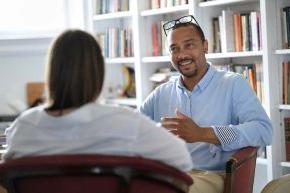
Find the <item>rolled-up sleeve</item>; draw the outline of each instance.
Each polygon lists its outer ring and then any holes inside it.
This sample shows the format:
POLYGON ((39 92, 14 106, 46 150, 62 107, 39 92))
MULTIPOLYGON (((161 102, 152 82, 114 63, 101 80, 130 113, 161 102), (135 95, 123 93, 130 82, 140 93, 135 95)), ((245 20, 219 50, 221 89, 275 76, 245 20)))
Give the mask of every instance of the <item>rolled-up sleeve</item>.
POLYGON ((233 115, 234 119, 238 120, 238 124, 234 125, 217 126, 213 126, 213 129, 216 135, 219 139, 221 143, 222 149, 225 151, 229 151, 241 148, 247 146, 252 146, 257 147, 270 145, 272 141, 272 125, 269 118, 266 113, 254 92, 246 81, 242 77, 238 77, 233 88, 232 94, 233 106, 233 115))

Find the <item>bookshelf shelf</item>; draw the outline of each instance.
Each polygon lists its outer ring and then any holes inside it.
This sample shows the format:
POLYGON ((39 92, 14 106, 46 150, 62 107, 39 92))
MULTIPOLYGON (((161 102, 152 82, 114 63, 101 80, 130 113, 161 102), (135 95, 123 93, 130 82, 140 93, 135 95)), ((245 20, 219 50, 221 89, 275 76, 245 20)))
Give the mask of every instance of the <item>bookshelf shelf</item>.
POLYGON ((199 7, 204 7, 217 6, 222 5, 237 4, 244 4, 254 2, 258 2, 258 0, 211 0, 213 1, 201 2, 199 3, 199 7))
POLYGON ((275 54, 281 55, 290 54, 290 49, 279 49, 281 50, 277 50, 276 49, 275 54))
POLYGON ((280 104, 279 107, 280 110, 290 110, 290 105, 280 104))
POLYGON ((124 63, 133 63, 135 62, 135 58, 133 57, 121 57, 119 58, 106 58, 105 61, 107 64, 124 63))
POLYGON ((236 52, 220 53, 212 53, 206 54, 207 59, 211 59, 228 58, 232 58, 247 57, 251 57, 262 56, 263 52, 261 51, 251 51, 247 52, 236 52))
POLYGON ((155 9, 149 10, 145 10, 141 12, 141 16, 149 16, 165 14, 170 13, 185 11, 187 11, 191 8, 190 7, 187 3, 186 5, 181 5, 172 7, 164 8, 155 9))
POLYGON ((169 56, 154 56, 152 57, 144 57, 142 58, 142 62, 147 63, 162 62, 170 62, 170 60, 169 56))
POLYGON ((110 104, 124 105, 127 106, 137 106, 137 102, 136 98, 118 98, 108 99, 109 98, 105 99, 105 103, 110 104))
POLYGON ((268 160, 266 158, 262 158, 258 157, 256 161, 258 165, 259 164, 266 165, 268 164, 268 160))
POLYGON ((38 32, 40 33, 27 32, 27 34, 18 34, 4 35, 0 35, 0 41, 6 41, 27 40, 46 39, 51 39, 55 37, 60 32, 54 32, 44 33, 38 32))
POLYGON ((94 21, 99 21, 111 19, 122 18, 127 18, 132 16, 132 12, 128 11, 121 11, 123 12, 118 12, 103 14, 94 15, 93 18, 94 21))
POLYGON ((281 162, 280 165, 284 167, 290 167, 290 162, 281 162))

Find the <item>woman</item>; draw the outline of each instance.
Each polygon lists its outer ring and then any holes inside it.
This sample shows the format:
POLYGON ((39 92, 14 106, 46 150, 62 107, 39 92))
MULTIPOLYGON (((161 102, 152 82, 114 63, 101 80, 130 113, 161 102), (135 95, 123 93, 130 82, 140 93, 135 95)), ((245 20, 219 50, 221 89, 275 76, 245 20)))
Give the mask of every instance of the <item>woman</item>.
POLYGON ((192 167, 190 156, 183 141, 165 130, 164 128, 157 127, 154 123, 142 115, 123 108, 103 106, 95 102, 101 91, 104 79, 104 61, 100 47, 92 35, 80 30, 68 30, 63 33, 56 39, 51 48, 47 66, 47 78, 46 83, 48 94, 48 100, 46 105, 41 106, 30 109, 20 115, 17 119, 7 131, 7 138, 8 148, 3 157, 5 159, 12 159, 27 156, 57 154, 102 154, 135 156, 140 156, 161 161, 184 171, 189 171, 192 167))

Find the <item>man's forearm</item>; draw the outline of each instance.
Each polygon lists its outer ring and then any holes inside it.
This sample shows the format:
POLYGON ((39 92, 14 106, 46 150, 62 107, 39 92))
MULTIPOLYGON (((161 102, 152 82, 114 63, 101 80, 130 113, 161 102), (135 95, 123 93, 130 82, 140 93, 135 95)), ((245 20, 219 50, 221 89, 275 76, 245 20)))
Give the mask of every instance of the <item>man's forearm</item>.
POLYGON ((215 144, 221 144, 220 141, 217 136, 216 136, 212 127, 201 127, 201 131, 202 131, 200 136, 200 140, 201 142, 205 142, 215 144))

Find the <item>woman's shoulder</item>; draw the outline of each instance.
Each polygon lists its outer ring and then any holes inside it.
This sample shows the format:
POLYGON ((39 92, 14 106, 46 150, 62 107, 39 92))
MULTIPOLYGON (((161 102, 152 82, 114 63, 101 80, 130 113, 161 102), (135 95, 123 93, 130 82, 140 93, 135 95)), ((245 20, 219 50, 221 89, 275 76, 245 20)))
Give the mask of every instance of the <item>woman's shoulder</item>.
POLYGON ((17 118, 19 120, 28 120, 43 113, 45 107, 41 105, 42 106, 38 106, 31 108, 30 108, 21 113, 17 118))

